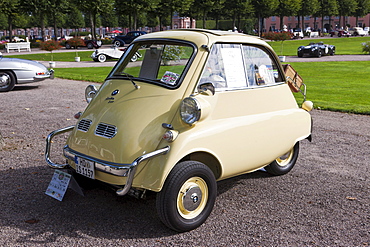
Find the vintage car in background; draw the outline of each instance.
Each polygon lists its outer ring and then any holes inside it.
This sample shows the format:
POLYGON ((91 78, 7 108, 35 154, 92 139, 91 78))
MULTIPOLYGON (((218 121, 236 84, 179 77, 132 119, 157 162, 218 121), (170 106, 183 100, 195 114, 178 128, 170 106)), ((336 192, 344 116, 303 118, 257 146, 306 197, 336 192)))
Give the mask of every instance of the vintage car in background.
MULTIPOLYGON (((112 47, 114 48, 106 49, 98 49, 94 52, 92 53, 91 58, 96 62, 104 62, 108 59, 118 59, 123 55, 126 50, 126 48, 121 49, 117 47, 112 47)), ((131 62, 133 62, 137 61, 137 59, 142 57, 141 53, 138 50, 131 58, 131 62)))
POLYGON ((296 39, 300 39, 298 38, 302 39, 304 38, 304 34, 301 28, 294 28, 293 31, 293 38, 296 39))
POLYGON ((75 115, 78 120, 76 125, 53 131, 46 139, 45 160, 53 168, 66 168, 82 186, 95 180, 111 185, 119 196, 132 195, 141 198, 147 193, 156 193, 156 206, 159 217, 166 226, 180 232, 192 230, 205 222, 212 210, 217 196, 217 181, 252 172, 263 168, 271 175, 286 175, 297 162, 300 141, 311 140, 312 121, 309 112, 313 107, 312 102, 305 100, 305 86, 288 65, 286 75, 277 56, 269 45, 260 39, 240 33, 205 30, 189 30, 184 29, 151 33, 138 38, 131 44, 100 87, 88 86, 86 90, 87 109, 75 115), (51 152, 53 137, 69 132, 63 151, 67 163, 53 162, 51 152), (303 93, 302 109, 298 105, 292 91, 303 93), (135 63, 130 63, 131 57, 140 50, 144 57, 135 63))
POLYGON ((125 44, 129 44, 134 40, 140 36, 147 34, 145 31, 131 31, 124 35, 119 35, 115 36, 113 42, 112 42, 114 46, 118 47, 125 46, 125 44))
MULTIPOLYGON (((93 49, 93 48, 97 49, 101 47, 102 45, 102 41, 100 40, 94 40, 86 38, 82 39, 80 40, 82 40, 81 44, 83 44, 79 47, 87 47, 89 49, 93 49)), ((76 48, 69 42, 72 40, 66 40, 65 43, 65 48, 67 49, 76 48)))
POLYGON ((350 31, 350 33, 354 36, 363 36, 367 35, 367 32, 361 27, 353 27, 350 31))
POLYGON ((331 37, 335 36, 342 37, 350 37, 351 35, 350 31, 341 29, 336 29, 338 30, 333 30, 329 31, 331 37))
POLYGON ((4 58, 0 52, 0 92, 6 92, 12 90, 16 84, 20 84, 29 83, 40 81, 50 78, 54 78, 54 70, 48 70, 44 65, 40 63, 35 61, 15 58, 4 58))
POLYGON ((335 46, 333 45, 324 44, 323 42, 319 42, 317 43, 310 43, 310 44, 306 46, 302 46, 298 47, 297 53, 298 57, 309 56, 321 57, 321 56, 325 55, 329 55, 333 56, 335 53, 335 46))

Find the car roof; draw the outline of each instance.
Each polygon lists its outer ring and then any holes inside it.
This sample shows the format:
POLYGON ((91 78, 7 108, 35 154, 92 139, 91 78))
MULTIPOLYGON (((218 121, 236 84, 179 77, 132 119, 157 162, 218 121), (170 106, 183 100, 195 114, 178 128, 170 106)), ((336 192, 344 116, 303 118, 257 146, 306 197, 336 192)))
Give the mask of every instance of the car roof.
POLYGON ((235 32, 223 31, 218 30, 198 29, 178 29, 174 30, 169 30, 157 32, 150 33, 143 36, 138 37, 135 42, 142 40, 155 39, 177 39, 192 42, 199 46, 206 45, 210 46, 214 43, 222 42, 239 43, 246 43, 262 45, 271 48, 267 43, 258 37, 235 32))

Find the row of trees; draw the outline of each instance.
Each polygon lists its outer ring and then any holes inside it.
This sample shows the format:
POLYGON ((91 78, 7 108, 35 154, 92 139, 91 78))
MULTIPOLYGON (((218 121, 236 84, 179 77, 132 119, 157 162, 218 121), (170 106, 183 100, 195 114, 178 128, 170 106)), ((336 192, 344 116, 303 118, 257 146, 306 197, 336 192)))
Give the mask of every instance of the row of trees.
MULTIPOLYGON (((272 16, 279 16, 282 21, 285 16, 297 16, 303 20, 303 16, 313 16, 317 17, 332 16, 366 16, 370 11, 370 0, 232 0, 131 0, 0 0, 0 29, 5 29, 12 33, 12 28, 24 28, 37 26, 44 30, 45 26, 53 26, 56 34, 58 28, 70 28, 91 27, 95 37, 95 26, 104 26, 113 27, 120 26, 135 29, 139 26, 172 26, 172 16, 175 11, 181 16, 187 16, 193 19, 202 20, 203 28, 206 28, 206 20, 215 20, 217 30, 220 19, 233 19, 233 26, 240 28, 240 19, 254 19, 258 30, 262 30, 263 19, 272 16)), ((283 22, 280 23, 282 30, 283 22)))

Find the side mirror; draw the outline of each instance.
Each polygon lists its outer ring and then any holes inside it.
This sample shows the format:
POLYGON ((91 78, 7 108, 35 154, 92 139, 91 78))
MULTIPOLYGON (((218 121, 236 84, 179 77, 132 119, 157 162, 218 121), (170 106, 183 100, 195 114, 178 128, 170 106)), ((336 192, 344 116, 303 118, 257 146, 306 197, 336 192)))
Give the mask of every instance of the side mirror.
POLYGON ((199 94, 201 94, 211 96, 215 94, 215 89, 214 85, 210 82, 205 82, 207 83, 200 84, 198 87, 199 94))

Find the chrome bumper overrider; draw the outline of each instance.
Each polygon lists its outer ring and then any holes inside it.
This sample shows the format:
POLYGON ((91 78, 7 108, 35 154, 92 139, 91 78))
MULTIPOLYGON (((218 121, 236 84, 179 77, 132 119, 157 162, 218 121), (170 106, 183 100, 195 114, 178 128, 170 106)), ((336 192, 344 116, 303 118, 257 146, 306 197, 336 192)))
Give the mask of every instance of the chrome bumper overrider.
MULTIPOLYGON (((64 154, 72 154, 65 156, 73 161, 75 156, 88 160, 95 162, 95 169, 99 171, 103 172, 117 176, 122 176, 127 177, 126 183, 123 188, 116 190, 117 195, 123 196, 128 193, 131 188, 137 166, 142 162, 149 159, 162 154, 166 154, 170 149, 169 145, 163 148, 143 155, 137 158, 130 164, 126 164, 114 163, 101 160, 93 158, 77 152, 71 149, 67 146, 64 146, 64 154)), ((73 130, 74 126, 70 126, 65 128, 64 128, 51 132, 46 139, 46 146, 45 157, 46 161, 50 167, 59 169, 66 168, 69 164, 56 164, 51 161, 50 156, 50 151, 52 138, 57 135, 73 130)))

